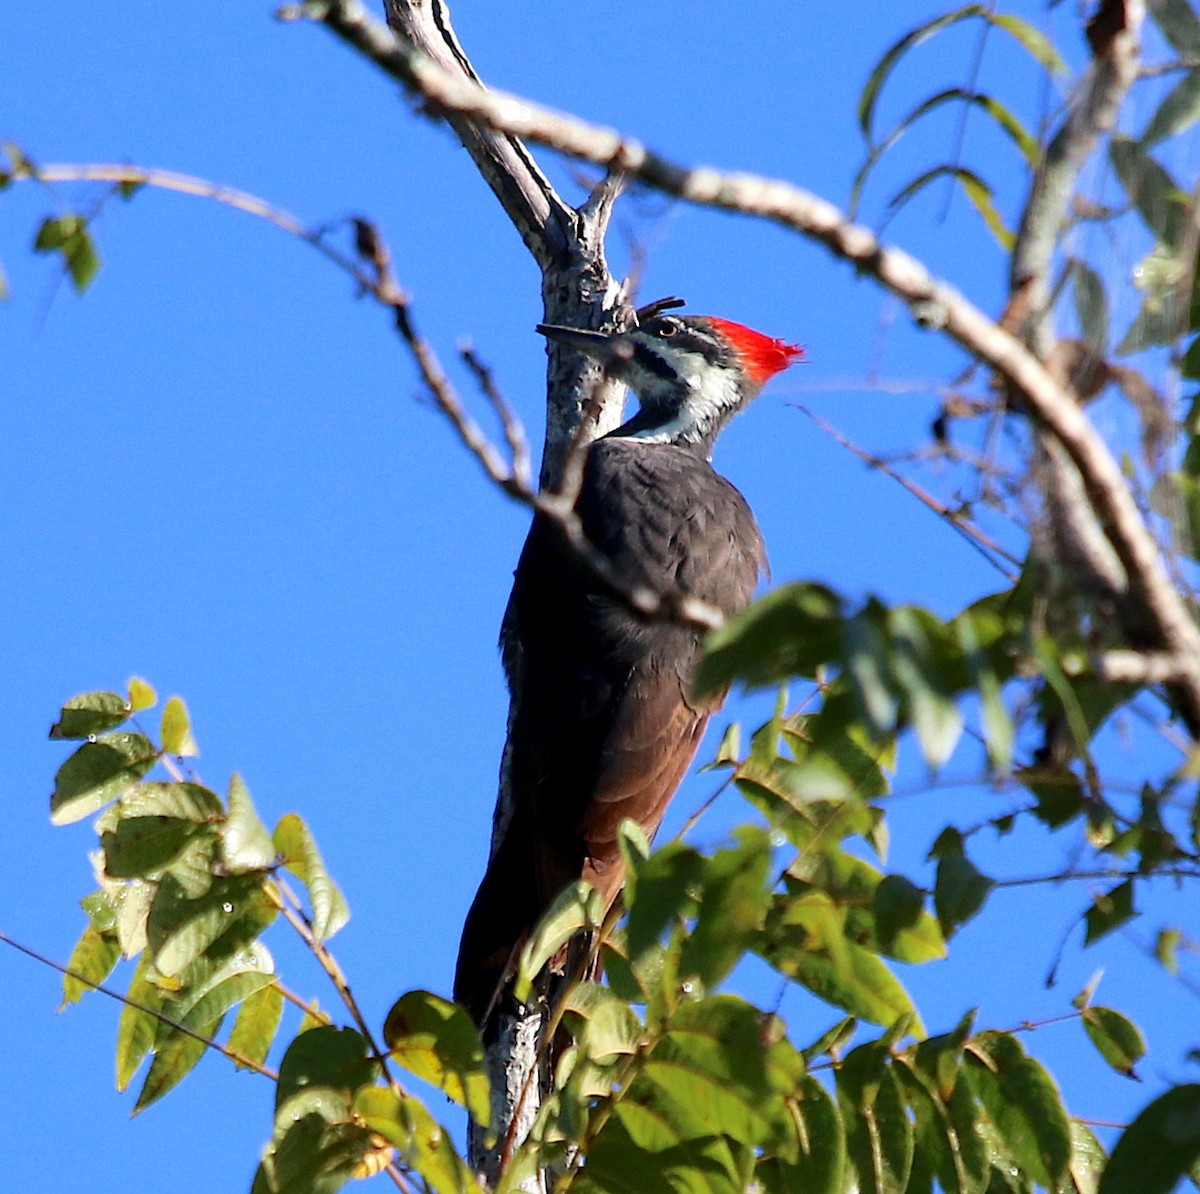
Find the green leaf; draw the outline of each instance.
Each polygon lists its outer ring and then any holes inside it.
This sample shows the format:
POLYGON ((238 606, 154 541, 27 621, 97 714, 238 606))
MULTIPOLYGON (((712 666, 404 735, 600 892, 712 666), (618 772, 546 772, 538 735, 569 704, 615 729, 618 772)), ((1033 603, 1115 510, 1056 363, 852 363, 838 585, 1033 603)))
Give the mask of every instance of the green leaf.
POLYGON ((691 913, 695 905, 695 894, 704 873, 704 859, 694 850, 680 842, 671 842, 654 853, 649 859, 641 860, 626 852, 628 873, 625 900, 628 911, 626 938, 631 965, 637 966, 642 954, 656 944, 662 931, 691 913))
POLYGON ((912 1056, 899 1055, 894 1062, 894 1069, 913 1117, 916 1139, 915 1163, 919 1163, 930 1178, 936 1178, 942 1189, 960 1194, 982 1194, 987 1185, 988 1159, 976 1128, 972 1102, 965 1096, 965 1086, 956 1085, 945 1098, 935 1079, 913 1061, 912 1056))
POLYGON ((1146 150, 1143 145, 1124 135, 1116 135, 1111 139, 1109 149, 1110 161, 1124 190, 1141 215, 1147 226, 1164 245, 1176 250, 1186 243, 1189 222, 1186 195, 1166 170, 1146 150))
POLYGON ((319 1088, 326 1088, 349 1097, 360 1088, 374 1082, 378 1073, 378 1064, 370 1057, 367 1041, 354 1029, 320 1026, 302 1033, 291 1042, 281 1062, 276 1097, 276 1107, 281 1107, 294 1096, 319 1088))
POLYGON ((455 1151, 450 1134, 437 1124, 423 1104, 413 1098, 383 1087, 363 1087, 355 1096, 353 1109, 370 1130, 382 1136, 400 1151, 406 1164, 416 1171, 434 1194, 483 1194, 482 1188, 464 1161, 455 1151))
POLYGON ((888 212, 893 215, 930 184, 943 176, 950 178, 958 184, 1003 249, 1011 250, 1015 239, 1013 233, 1006 225, 994 203, 992 188, 975 172, 953 163, 944 163, 923 172, 894 194, 887 204, 888 212))
POLYGON ((59 719, 50 729, 49 735, 50 739, 87 739, 116 727, 126 721, 133 712, 132 708, 120 694, 102 691, 79 694, 67 701, 62 708, 59 719))
POLYGON ((765 1194, 841 1194, 845 1186, 846 1151, 845 1134, 836 1103, 822 1084, 810 1075, 804 1075, 788 1101, 796 1132, 796 1147, 785 1156, 781 1149, 779 1155, 765 1157, 756 1168, 756 1177, 765 1194))
POLYGON ((717 851, 705 861, 699 908, 693 930, 684 943, 679 965, 681 976, 697 976, 705 990, 713 990, 729 973, 741 958, 761 926, 770 897, 772 857, 771 839, 766 830, 752 826, 745 826, 737 832, 741 842, 735 848, 717 851))
POLYGON ((1119 1073, 1129 1077, 1136 1077, 1134 1066, 1147 1052, 1145 1041, 1137 1026, 1120 1013, 1110 1008, 1098 1006, 1088 1006, 1082 1009, 1081 1016, 1087 1035, 1108 1064, 1119 1073))
POLYGON ((1108 892, 1097 896, 1085 914, 1085 946, 1093 944, 1137 915, 1133 902, 1134 892, 1133 880, 1129 878, 1108 892))
POLYGON ((944 934, 948 937, 979 912, 995 884, 991 878, 984 874, 962 853, 950 852, 939 858, 934 891, 935 909, 944 934))
POLYGON ((993 621, 986 610, 967 608, 951 622, 951 628, 955 633, 958 645, 970 671, 972 681, 979 695, 986 746, 993 767, 1000 772, 1007 772, 1011 764, 1015 737, 1013 723, 1002 698, 1002 679, 985 648, 989 629, 996 638, 1003 633, 988 625, 993 621))
POLYGON ((276 860, 276 848, 269 832, 257 814, 246 785, 238 774, 234 773, 230 780, 228 801, 229 811, 222 828, 222 856, 226 869, 232 873, 244 873, 268 869, 276 860))
POLYGON ((177 861, 196 842, 215 839, 215 831, 211 826, 184 819, 162 816, 122 816, 113 831, 102 832, 100 839, 105 858, 105 871, 111 878, 143 878, 156 879, 177 861))
POLYGON ((267 893, 261 875, 221 876, 199 898, 190 898, 173 874, 168 872, 158 886, 147 927, 149 942, 158 970, 166 976, 178 977, 202 955, 215 962, 239 952, 257 937, 276 917, 278 909, 267 893))
POLYGON ((881 736, 891 731, 895 725, 899 704, 894 690, 895 686, 890 667, 890 651, 886 631, 886 608, 873 597, 865 605, 863 609, 843 622, 843 646, 845 669, 854 699, 866 719, 868 729, 874 736, 881 736))
POLYGON ((564 1010, 579 1018, 578 1031, 573 1032, 574 1039, 585 1057, 592 1061, 608 1062, 617 1057, 634 1055, 643 1041, 644 1027, 635 1012, 624 999, 618 997, 608 987, 592 982, 585 982, 568 990, 564 998, 564 1010))
POLYGON ((284 866, 307 886, 312 907, 312 931, 316 943, 322 943, 337 933, 349 920, 350 910, 341 892, 327 871, 314 839, 305 822, 297 814, 287 814, 279 821, 273 836, 274 844, 284 866))
POLYGON ((902 875, 890 874, 883 877, 873 893, 872 908, 879 947, 883 952, 910 964, 946 957, 945 939, 938 924, 925 908, 925 891, 902 875))
POLYGON ((1182 940, 1181 930, 1168 928, 1160 930, 1156 937, 1155 954, 1156 959, 1170 975, 1178 974, 1178 965, 1177 952, 1182 940))
POLYGON ((186 781, 157 782, 143 781, 132 786, 121 798, 119 812, 121 817, 167 817, 191 821, 198 824, 215 825, 224 818, 224 808, 218 795, 202 785, 186 781))
POLYGON ((895 124, 870 150, 851 187, 848 208, 852 216, 856 211, 861 192, 870 173, 878 162, 921 117, 949 102, 956 102, 981 108, 1012 141, 1030 166, 1035 166, 1040 152, 1038 142, 1008 108, 990 95, 968 91, 959 87, 952 87, 937 93, 920 102, 895 124))
MULTIPOLYGON (((917 1015, 915 1006, 904 987, 878 955, 850 941, 840 941, 837 948, 815 947, 802 926, 787 934, 780 928, 772 929, 769 922, 766 942, 757 951, 774 967, 825 1001, 863 1020, 887 1026, 904 1014, 917 1015)), ((918 1017, 913 1031, 922 1036, 924 1030, 918 1017)))
POLYGON ((818 667, 837 657, 842 619, 841 599, 827 587, 811 583, 797 583, 776 588, 729 620, 705 639, 705 650, 692 684, 700 696, 720 691, 737 679, 749 687, 768 685, 792 676, 813 677, 818 667))
POLYGON ((859 126, 870 141, 872 134, 874 112, 882 87, 899 61, 907 52, 942 30, 962 20, 977 17, 987 20, 1014 36, 1037 61, 1051 72, 1065 72, 1065 64, 1044 36, 1026 21, 1010 15, 996 15, 980 4, 970 4, 951 12, 942 14, 908 32, 890 47, 872 70, 858 101, 859 126))
MULTIPOLYGON (((682 1003, 672 1014, 634 1081, 616 1105, 615 1116, 634 1143, 644 1150, 659 1152, 689 1143, 693 1146, 717 1136, 723 1137, 728 1151, 722 1150, 718 1163, 727 1172, 737 1172, 749 1159, 751 1150, 771 1138, 775 1102, 782 1073, 772 1073, 769 1050, 764 1049, 764 1016, 758 1009, 735 997, 722 995, 682 1003)), ((788 1071, 789 1087, 796 1077, 788 1071)))
POLYGON ((161 1011, 164 997, 162 991, 151 980, 154 970, 148 955, 143 955, 133 975, 127 993, 127 1001, 122 1008, 118 1026, 116 1057, 116 1084, 118 1091, 124 1091, 155 1042, 159 1022, 154 1012, 161 1011))
POLYGON ((1107 1154, 1091 1129, 1077 1120, 1071 1119, 1072 1150, 1069 1165, 1070 1181, 1059 1185, 1059 1194, 1097 1194, 1101 1177, 1107 1161, 1107 1154))
POLYGON ((1183 55, 1200 55, 1200 20, 1188 0, 1147 0, 1147 9, 1170 44, 1183 55))
POLYGON ((86 992, 105 980, 112 972, 120 958, 120 943, 114 928, 105 929, 100 927, 93 921, 89 921, 67 962, 67 968, 71 973, 63 975, 63 1000, 59 1010, 63 1010, 70 1004, 79 1001, 86 992))
POLYGON ((1200 119, 1200 70, 1193 69, 1187 72, 1163 99, 1142 136, 1142 145, 1149 147, 1167 138, 1175 136, 1187 130, 1200 119))
MULTIPOLYGON (((187 1034, 168 1029, 156 1042, 154 1055, 133 1109, 135 1115, 160 1099, 178 1084, 196 1066, 207 1050, 205 1042, 187 1034)), ((201 1036, 212 1039, 220 1029, 221 1019, 198 1025, 195 1029, 201 1036)))
POLYGON ((967 1044, 965 1074, 1007 1149, 1029 1177, 1042 1186, 1053 1188, 1065 1175, 1071 1155, 1071 1136, 1069 1120, 1053 1080, 1039 1063, 1026 1055, 1018 1041, 1011 1034, 990 1031, 981 1033, 967 1044))
POLYGON ((100 259, 84 218, 74 214, 68 214, 60 217, 48 218, 38 228, 33 247, 35 252, 60 254, 77 292, 83 293, 88 287, 100 268, 100 259))
POLYGON ((836 1072, 837 1096, 846 1130, 848 1154, 858 1177, 858 1187, 865 1194, 891 1194, 905 1190, 913 1161, 914 1133, 905 1111, 899 1085, 885 1049, 875 1041, 857 1048, 848 1054, 836 1072))
MULTIPOLYGON (((281 1022, 283 1009, 283 996, 281 988, 275 982, 271 982, 246 996, 240 1007, 227 1043, 229 1049, 253 1064, 262 1065, 268 1055, 281 1022)), ((235 1062, 239 1068, 244 1068, 240 1062, 235 1062)))
POLYGON ((125 792, 153 767, 159 756, 155 747, 142 734, 118 731, 88 742, 77 749, 58 769, 51 799, 51 822, 57 825, 72 823, 90 815, 125 792))
POLYGON ((1022 18, 1008 13, 989 13, 990 18, 993 24, 1013 36, 1044 70, 1052 74, 1066 74, 1068 70, 1066 63, 1050 41, 1038 28, 1022 18))
POLYGON ((1119 1138, 1100 1181, 1099 1194, 1170 1194, 1180 1180, 1188 1176, 1200 1160, 1200 1084, 1187 1084, 1174 1087, 1148 1105, 1119 1138))
POLYGON ((392 1057, 407 1070, 442 1090, 448 1097, 466 1107, 476 1123, 487 1124, 490 1118, 489 1086, 479 1032, 467 1013, 459 1006, 426 991, 417 990, 405 994, 390 1008, 384 1027, 384 1037, 392 1057))
POLYGON ((297 1098, 293 1109, 277 1116, 273 1139, 263 1154, 261 1166, 252 1186, 252 1194, 337 1194, 351 1179, 378 1171, 380 1162, 385 1163, 391 1152, 390 1146, 381 1151, 373 1134, 368 1128, 349 1119, 350 1108, 324 1091, 310 1098, 297 1098))
POLYGON ((1103 282, 1097 272, 1081 259, 1072 259, 1069 265, 1072 285, 1076 318, 1085 342, 1097 352, 1103 353, 1108 343, 1109 333, 1109 304, 1103 282))
POLYGON ((520 958, 514 992, 517 999, 526 1000, 536 977, 549 960, 578 932, 597 930, 603 917, 603 909, 599 895, 591 885, 581 880, 568 886, 553 902, 531 934, 520 958))
POLYGON ((891 642, 891 668, 898 684, 905 695, 905 714, 912 724, 926 761, 933 768, 940 767, 950 756, 962 731, 963 717, 953 697, 955 678, 946 673, 946 652, 940 638, 943 630, 928 612, 908 606, 891 609, 888 620, 891 642))

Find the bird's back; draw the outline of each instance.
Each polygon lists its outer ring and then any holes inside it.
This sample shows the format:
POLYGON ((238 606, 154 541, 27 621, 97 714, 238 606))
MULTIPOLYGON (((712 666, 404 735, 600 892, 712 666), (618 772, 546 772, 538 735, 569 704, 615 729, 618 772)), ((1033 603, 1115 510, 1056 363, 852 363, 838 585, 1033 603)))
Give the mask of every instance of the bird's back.
MULTIPOLYGON (((515 573, 510 629, 518 646, 511 659, 515 709, 510 731, 509 775, 512 811, 466 923, 456 979, 456 996, 482 1015, 513 947, 567 883, 583 877, 599 890, 607 907, 624 880, 617 844, 617 826, 629 816, 652 837, 720 699, 696 700, 689 688, 700 645, 700 632, 673 622, 639 617, 597 581, 551 523, 536 518, 515 573)), ((590 447, 576 507, 588 539, 611 559, 621 577, 661 592, 682 591, 731 613, 748 603, 766 561, 762 538, 743 496, 694 448, 608 436, 590 447)))

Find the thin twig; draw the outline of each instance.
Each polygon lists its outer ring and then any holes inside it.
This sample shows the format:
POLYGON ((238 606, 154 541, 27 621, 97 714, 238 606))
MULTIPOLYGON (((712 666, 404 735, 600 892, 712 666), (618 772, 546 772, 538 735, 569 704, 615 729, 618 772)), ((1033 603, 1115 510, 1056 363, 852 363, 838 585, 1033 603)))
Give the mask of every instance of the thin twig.
POLYGON ((942 518, 1010 582, 1017 576, 997 560, 995 555, 1019 569, 1020 560, 997 543, 984 532, 915 483, 892 468, 888 463, 859 446, 831 424, 802 404, 793 402, 793 407, 807 416, 823 431, 870 466, 898 483, 907 491, 942 518))
POLYGON ((218 1052, 233 1062, 239 1068, 248 1069, 277 1083, 279 1076, 276 1071, 191 1028, 161 1011, 145 1004, 92 979, 69 967, 61 964, 14 939, 5 933, 0 932, 0 941, 44 965, 120 1003, 153 1018, 174 1030, 197 1041, 205 1046, 218 1052))
POLYGON ((470 342, 463 342, 459 348, 460 356, 474 375, 482 393, 489 402, 499 418, 510 455, 512 474, 518 483, 528 490, 532 487, 532 466, 528 440, 522 424, 496 384, 493 372, 478 356, 470 342))
POLYGON ((316 938, 313 927, 298 898, 285 881, 277 876, 264 887, 272 902, 299 935, 330 979, 350 1014, 390 1087, 399 1097, 406 1097, 406 1092, 390 1072, 387 1052, 380 1048, 351 990, 344 972, 334 956, 323 942, 316 938))

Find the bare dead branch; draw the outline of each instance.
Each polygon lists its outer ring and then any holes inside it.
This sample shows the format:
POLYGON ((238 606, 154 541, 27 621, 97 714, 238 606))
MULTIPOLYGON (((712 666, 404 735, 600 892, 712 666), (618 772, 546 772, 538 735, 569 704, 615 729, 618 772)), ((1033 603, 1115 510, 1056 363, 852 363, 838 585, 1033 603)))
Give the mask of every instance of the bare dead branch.
POLYGON ((459 348, 460 356, 474 375, 481 391, 487 399, 500 420, 507 447, 510 455, 512 476, 526 489, 532 487, 532 469, 528 440, 523 425, 496 384, 493 372, 478 356, 470 342, 463 342, 459 348))
MULTIPOLYGON (((1053 435, 1078 470, 1087 497, 1129 581, 1130 595, 1162 649, 1180 659, 1182 698, 1194 730, 1200 726, 1200 632, 1164 568, 1156 542, 1144 522, 1115 459, 1083 411, 1026 346, 907 253, 880 243, 871 231, 848 220, 835 205, 787 182, 753 175, 682 166, 613 131, 455 76, 403 47, 392 45, 385 51, 367 55, 381 68, 424 96, 433 109, 475 119, 495 130, 530 140, 611 169, 695 204, 763 218, 817 241, 901 298, 921 324, 944 332, 1008 381, 1021 396, 1031 417, 1053 435)), ((328 6, 360 24, 371 21, 356 2, 328 6)))
POLYGON ((1105 14, 1112 27, 1106 36, 1094 38, 1094 59, 1068 103, 1066 118, 1049 143, 1033 178, 1030 194, 1023 211, 1010 263, 1010 290, 1026 289, 1030 317, 1028 341, 1040 357, 1045 356, 1049 346, 1039 342, 1045 333, 1051 265, 1059 239, 1069 213, 1079 172, 1092 154, 1101 135, 1113 126, 1125 96, 1137 77, 1140 64, 1138 41, 1145 10, 1141 0, 1105 0, 1094 18, 1098 29, 1105 14))

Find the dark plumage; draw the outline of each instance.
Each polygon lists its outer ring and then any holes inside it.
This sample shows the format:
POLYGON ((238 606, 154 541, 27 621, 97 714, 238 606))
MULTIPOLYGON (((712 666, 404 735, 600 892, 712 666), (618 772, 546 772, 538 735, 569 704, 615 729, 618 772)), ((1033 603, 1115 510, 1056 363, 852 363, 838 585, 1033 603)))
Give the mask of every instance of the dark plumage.
MULTIPOLYGON (((695 699, 689 688, 701 640, 698 630, 635 615, 595 579, 550 522, 536 518, 520 556, 505 630, 514 709, 509 731, 511 818, 494 840, 491 861, 465 923, 455 980, 455 996, 483 1024, 515 950, 564 886, 582 877, 598 890, 606 907, 616 898, 625 877, 616 842, 619 823, 628 816, 653 836, 721 698, 695 699)), ((707 402, 704 433, 656 443, 644 396, 640 415, 589 448, 576 507, 588 539, 612 559, 622 577, 661 592, 681 590, 731 613, 748 603, 765 563, 765 550, 756 522, 741 493, 713 470, 706 456, 721 424, 756 391, 762 379, 745 376, 735 360, 711 362, 725 377, 737 370, 738 394, 712 419, 714 402, 707 402)), ((709 322, 695 317, 671 322, 706 334, 704 352, 715 357, 709 322)), ((656 411, 656 423, 679 422, 680 406, 656 411)), ((610 370, 637 369, 634 352, 626 350, 610 370)))

